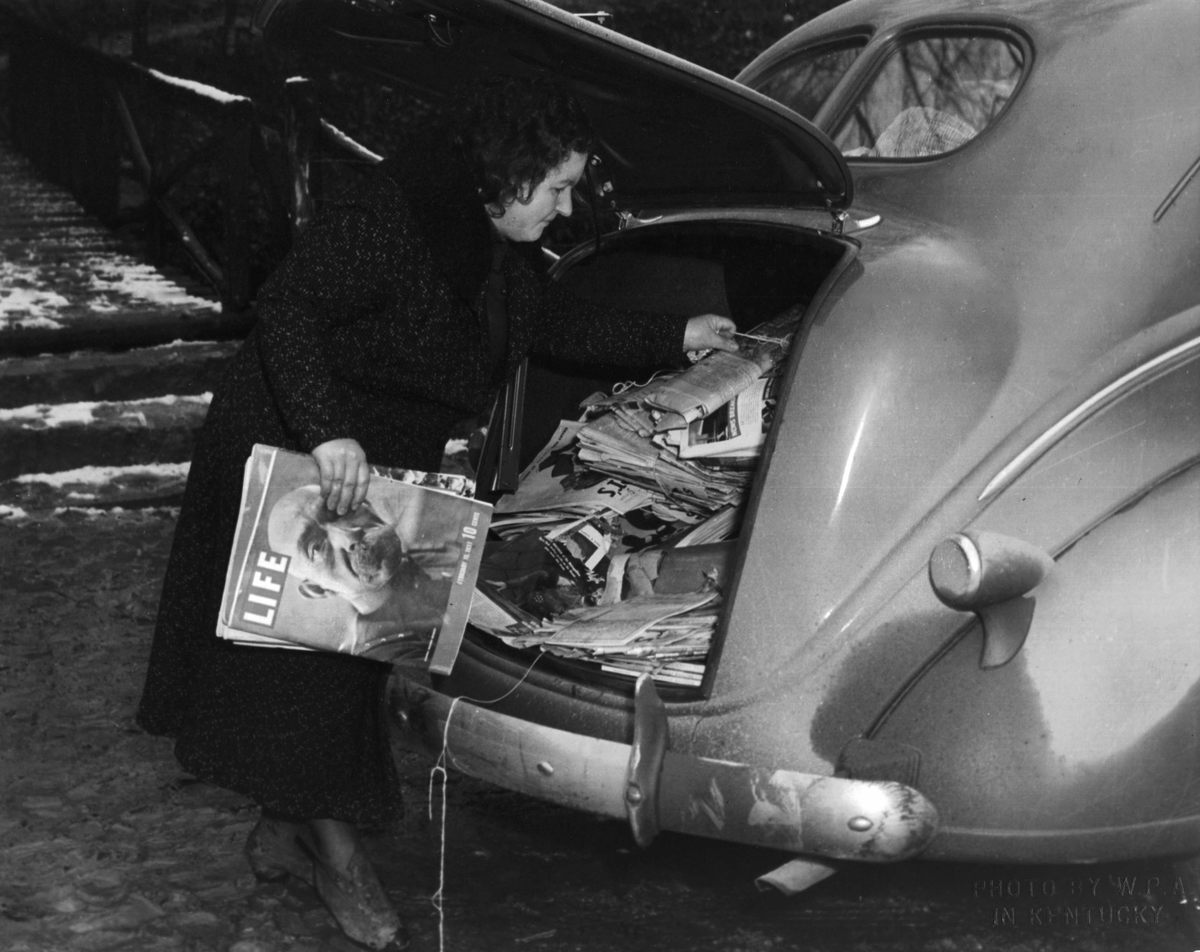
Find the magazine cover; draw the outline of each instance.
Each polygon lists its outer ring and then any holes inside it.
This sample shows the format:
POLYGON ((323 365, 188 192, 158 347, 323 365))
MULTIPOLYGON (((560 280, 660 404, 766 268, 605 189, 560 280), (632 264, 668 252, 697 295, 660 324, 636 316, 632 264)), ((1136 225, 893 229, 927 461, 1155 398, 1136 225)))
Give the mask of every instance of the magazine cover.
POLYGON ((473 485, 466 477, 373 467, 366 499, 358 509, 340 516, 322 505, 317 465, 310 455, 257 444, 246 466, 241 513, 230 560, 218 628, 221 637, 247 644, 345 652, 385 661, 426 664, 435 673, 450 673, 462 641, 491 514, 491 505, 472 498, 473 485))

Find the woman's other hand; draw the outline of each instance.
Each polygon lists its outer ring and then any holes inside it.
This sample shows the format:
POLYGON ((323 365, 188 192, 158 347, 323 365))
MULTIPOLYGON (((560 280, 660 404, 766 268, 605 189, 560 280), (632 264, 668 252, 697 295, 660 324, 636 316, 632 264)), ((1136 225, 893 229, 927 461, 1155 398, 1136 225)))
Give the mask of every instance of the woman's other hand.
POLYGON ((733 337, 737 325, 730 318, 714 314, 705 314, 691 318, 686 325, 683 350, 688 351, 720 350, 736 352, 739 348, 733 337))
POLYGON ((365 498, 370 478, 370 474, 364 451, 356 440, 349 438, 339 438, 322 443, 312 450, 312 455, 319 467, 321 493, 327 508, 341 515, 359 506, 365 498))

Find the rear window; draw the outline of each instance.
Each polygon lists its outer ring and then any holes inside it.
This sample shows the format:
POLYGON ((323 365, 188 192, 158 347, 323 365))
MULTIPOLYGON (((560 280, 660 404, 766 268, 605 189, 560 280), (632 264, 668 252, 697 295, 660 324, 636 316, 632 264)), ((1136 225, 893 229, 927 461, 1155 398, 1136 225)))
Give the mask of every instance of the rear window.
POLYGON ((780 63, 769 72, 750 83, 751 88, 786 106, 807 119, 812 120, 833 89, 857 57, 865 44, 865 38, 851 42, 806 50, 780 63))
POLYGON ((902 40, 885 59, 847 113, 832 138, 847 157, 890 159, 918 159, 945 154, 967 144, 997 119, 1010 102, 1025 71, 1028 58, 1024 47, 1015 37, 994 33, 978 34, 957 33, 946 35, 923 34, 902 40))

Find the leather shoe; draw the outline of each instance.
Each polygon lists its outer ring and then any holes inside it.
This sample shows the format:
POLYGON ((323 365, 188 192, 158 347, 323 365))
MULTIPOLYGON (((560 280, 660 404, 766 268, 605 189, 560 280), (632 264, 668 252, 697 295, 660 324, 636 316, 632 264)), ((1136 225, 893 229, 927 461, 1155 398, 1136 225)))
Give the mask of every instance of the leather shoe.
POLYGON ((311 858, 299 840, 304 827, 300 823, 263 815, 248 836, 244 848, 245 856, 256 879, 261 882, 279 882, 291 875, 311 884, 313 879, 311 858))
POLYGON ((409 936, 402 920, 387 896, 370 862, 361 850, 356 850, 344 869, 339 869, 324 860, 309 838, 302 834, 300 840, 311 856, 313 877, 312 884, 343 932, 351 939, 371 949, 392 952, 408 948, 409 936))

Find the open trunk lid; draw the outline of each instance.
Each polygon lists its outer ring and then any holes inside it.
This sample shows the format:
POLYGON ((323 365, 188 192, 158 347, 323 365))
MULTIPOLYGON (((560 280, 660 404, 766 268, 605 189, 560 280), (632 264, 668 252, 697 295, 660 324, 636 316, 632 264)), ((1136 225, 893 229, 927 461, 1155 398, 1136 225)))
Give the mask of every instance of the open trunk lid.
POLYGON ((337 67, 399 83, 435 99, 454 87, 492 76, 548 72, 570 86, 583 103, 599 135, 601 155, 622 199, 645 205, 780 204, 841 210, 851 204, 852 185, 845 161, 826 135, 799 115, 738 83, 538 0, 262 0, 253 22, 270 43, 315 56, 337 67))

